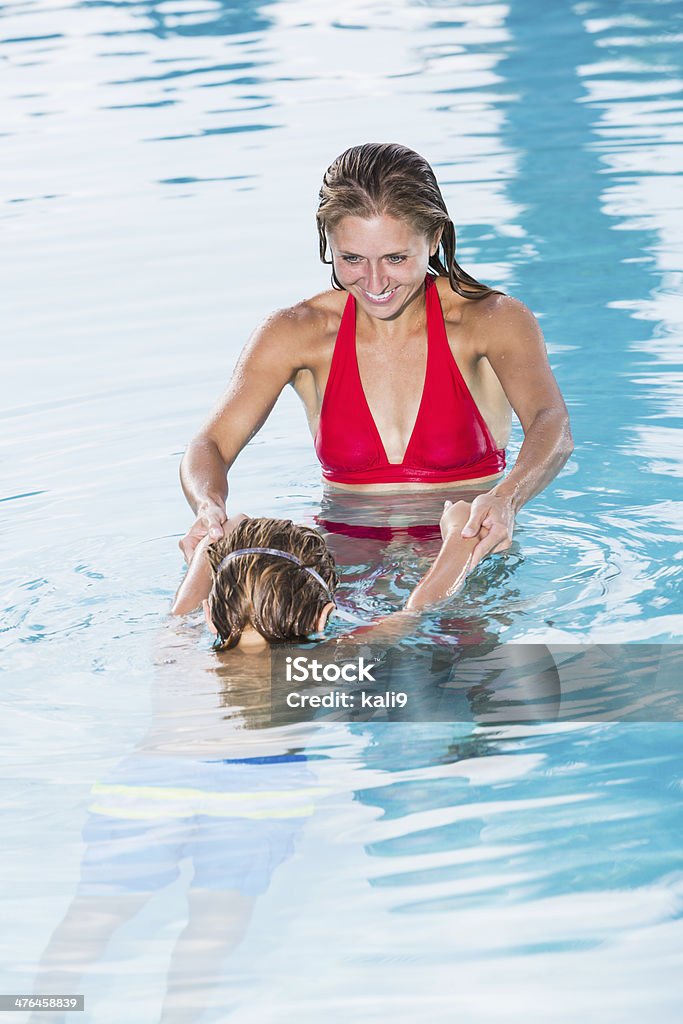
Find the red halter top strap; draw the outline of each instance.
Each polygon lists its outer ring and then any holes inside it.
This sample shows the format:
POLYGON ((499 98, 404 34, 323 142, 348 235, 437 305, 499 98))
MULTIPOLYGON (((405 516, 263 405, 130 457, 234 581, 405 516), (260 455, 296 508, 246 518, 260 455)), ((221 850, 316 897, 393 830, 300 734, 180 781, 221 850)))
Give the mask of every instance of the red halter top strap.
POLYGON ((315 440, 315 448, 321 464, 323 477, 332 482, 352 484, 416 482, 443 483, 479 478, 499 473, 505 468, 505 451, 496 447, 494 440, 466 385, 450 349, 437 287, 432 276, 425 279, 425 295, 428 349, 424 386, 415 424, 402 462, 390 463, 362 387, 356 353, 356 304, 353 295, 348 295, 338 332, 315 440))

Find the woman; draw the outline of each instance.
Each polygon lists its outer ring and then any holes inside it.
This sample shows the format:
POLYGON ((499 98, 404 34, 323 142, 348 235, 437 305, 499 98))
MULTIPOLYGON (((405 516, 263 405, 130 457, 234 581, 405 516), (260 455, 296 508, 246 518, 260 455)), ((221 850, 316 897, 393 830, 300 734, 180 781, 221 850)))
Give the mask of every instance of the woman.
POLYGON ((451 496, 475 495, 462 537, 476 537, 475 560, 510 547, 517 510, 554 478, 573 451, 567 411, 548 363, 542 334, 534 316, 523 304, 474 280, 455 261, 455 231, 431 167, 421 156, 398 144, 365 144, 345 151, 325 173, 317 215, 321 260, 332 265, 333 288, 271 315, 254 333, 241 356, 225 396, 186 452, 181 465, 182 488, 197 518, 180 545, 187 561, 202 537, 219 538, 226 522, 227 474, 239 452, 263 425, 284 386, 291 383, 303 402, 328 488, 365 491, 445 489, 451 496), (517 414, 526 436, 514 467, 503 480, 512 409, 517 414))

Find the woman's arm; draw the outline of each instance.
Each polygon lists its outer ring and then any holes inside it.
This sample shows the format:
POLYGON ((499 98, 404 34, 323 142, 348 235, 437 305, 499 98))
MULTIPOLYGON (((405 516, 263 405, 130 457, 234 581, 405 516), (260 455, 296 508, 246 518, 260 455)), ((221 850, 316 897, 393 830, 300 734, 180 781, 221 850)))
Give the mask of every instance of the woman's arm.
POLYGON ((199 541, 207 535, 214 541, 222 535, 227 517, 225 507, 228 494, 227 474, 238 455, 264 424, 282 390, 294 377, 305 361, 305 341, 311 326, 311 313, 302 305, 275 313, 254 333, 240 356, 227 390, 198 434, 189 444, 181 462, 180 477, 184 493, 196 516, 194 523, 179 545, 188 564, 199 541))
POLYGON ((507 296, 497 295, 486 301, 491 303, 488 315, 483 316, 479 324, 481 354, 485 355, 499 379, 509 401, 520 421, 524 432, 524 441, 514 466, 507 477, 489 491, 474 499, 468 521, 462 531, 463 538, 477 537, 479 542, 474 551, 477 561, 492 552, 498 552, 510 548, 516 514, 523 505, 546 487, 564 466, 573 449, 568 413, 548 361, 544 339, 536 318, 523 304, 507 296))

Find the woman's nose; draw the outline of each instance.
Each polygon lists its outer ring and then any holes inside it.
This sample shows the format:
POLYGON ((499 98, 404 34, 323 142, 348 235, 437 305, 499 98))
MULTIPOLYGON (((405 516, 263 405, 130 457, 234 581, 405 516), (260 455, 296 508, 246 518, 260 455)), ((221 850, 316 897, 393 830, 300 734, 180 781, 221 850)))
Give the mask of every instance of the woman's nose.
POLYGON ((368 291, 378 295, 382 293, 387 286, 388 281, 386 271, 383 267, 379 266, 375 267, 368 265, 367 272, 365 276, 366 283, 365 286, 368 291))

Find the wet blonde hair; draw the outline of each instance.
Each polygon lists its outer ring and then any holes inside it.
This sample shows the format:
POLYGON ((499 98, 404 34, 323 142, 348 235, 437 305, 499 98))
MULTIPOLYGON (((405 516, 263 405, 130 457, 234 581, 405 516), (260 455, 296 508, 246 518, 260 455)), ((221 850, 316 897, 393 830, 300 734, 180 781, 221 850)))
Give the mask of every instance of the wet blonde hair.
POLYGON ((333 593, 339 581, 334 559, 323 538, 316 530, 295 524, 291 521, 268 518, 243 519, 229 535, 209 545, 207 553, 213 576, 213 585, 208 600, 211 619, 218 632, 215 650, 226 650, 237 646, 245 626, 250 625, 270 643, 301 640, 316 631, 321 613, 331 598, 318 581, 300 566, 284 558, 266 554, 245 554, 231 560, 221 568, 222 561, 230 552, 253 547, 268 547, 292 554, 319 574, 333 593))

